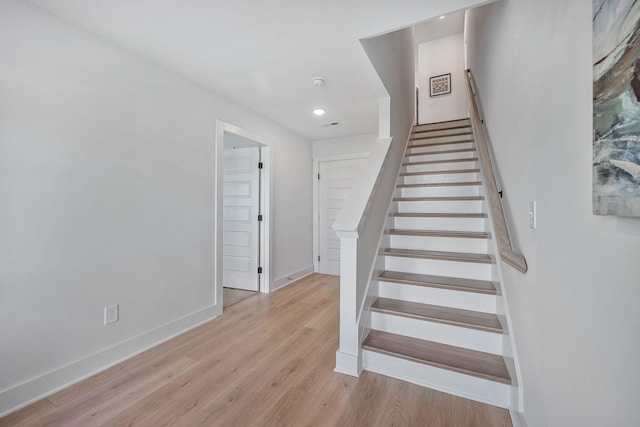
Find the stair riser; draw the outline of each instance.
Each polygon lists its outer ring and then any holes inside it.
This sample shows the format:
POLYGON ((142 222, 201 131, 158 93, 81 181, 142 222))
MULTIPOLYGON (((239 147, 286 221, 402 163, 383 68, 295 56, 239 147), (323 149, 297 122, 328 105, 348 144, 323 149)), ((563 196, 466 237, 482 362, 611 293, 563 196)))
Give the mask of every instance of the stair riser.
POLYGON ((396 202, 397 210, 398 213, 482 213, 483 205, 481 201, 432 201, 424 202, 420 201, 400 202, 396 202))
POLYGON ((394 228, 401 229, 428 230, 451 231, 449 230, 462 231, 474 231, 481 232, 485 230, 485 219, 481 218, 424 218, 402 217, 396 217, 394 220, 394 228))
POLYGON ((440 163, 428 164, 405 166, 404 168, 404 172, 411 173, 420 172, 443 171, 465 169, 473 169, 479 167, 477 161, 457 161, 452 163, 440 163))
POLYGON ((452 144, 434 145, 430 145, 418 147, 413 147, 410 145, 418 145, 427 144, 424 142, 417 143, 409 145, 406 155, 407 153, 412 155, 417 154, 422 154, 446 150, 456 149, 460 149, 475 148, 473 142, 469 142, 452 144))
POLYGON ((481 185, 474 185, 472 186, 460 186, 438 187, 419 187, 401 188, 398 194, 398 197, 446 197, 469 196, 481 196, 481 185))
POLYGON ((418 125, 413 128, 417 131, 436 130, 446 128, 461 126, 470 126, 470 119, 463 119, 447 122, 418 125))
POLYGON ((491 313, 496 313, 497 296, 495 295, 461 291, 449 289, 410 285, 409 284, 379 281, 378 288, 378 297, 436 305, 454 308, 491 313))
POLYGON ((468 151, 464 152, 451 153, 433 154, 428 154, 412 155, 405 158, 405 162, 437 161, 443 160, 462 159, 467 159, 477 157, 477 152, 473 151, 468 151))
POLYGON ((488 242, 487 239, 447 237, 432 237, 414 236, 390 235, 390 247, 398 249, 410 249, 455 252, 478 253, 487 253, 488 242))
POLYGON ((479 172, 469 172, 467 173, 454 173, 444 174, 426 175, 404 176, 401 178, 402 184, 418 184, 441 183, 462 182, 479 181, 479 172))
POLYGON ((434 137, 434 138, 418 135, 411 138, 410 145, 435 144, 443 143, 447 142, 462 141, 472 139, 472 135, 466 134, 461 134, 457 135, 447 136, 434 137))
POLYGON ((442 136, 446 136, 448 135, 472 132, 470 127, 457 127, 452 129, 434 130, 425 131, 421 130, 415 131, 412 133, 412 137, 417 138, 428 136, 429 137, 442 136))
POLYGON ((421 274, 456 277, 484 280, 491 280, 491 264, 439 260, 403 257, 391 256, 386 255, 385 258, 385 269, 387 270, 421 274))
POLYGON ((444 369, 383 354, 368 350, 363 350, 363 365, 366 370, 451 394, 484 403, 509 409, 511 393, 511 385, 499 383, 444 369))
POLYGON ((502 341, 503 337, 501 333, 495 333, 418 319, 376 312, 371 312, 371 329, 417 338, 494 354, 502 355, 502 341))

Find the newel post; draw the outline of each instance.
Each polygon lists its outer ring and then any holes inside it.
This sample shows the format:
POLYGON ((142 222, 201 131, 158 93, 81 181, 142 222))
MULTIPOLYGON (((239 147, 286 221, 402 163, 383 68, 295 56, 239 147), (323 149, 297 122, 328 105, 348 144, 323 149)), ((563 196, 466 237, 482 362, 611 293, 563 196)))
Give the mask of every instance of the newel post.
POLYGON ((340 243, 341 252, 340 259, 341 264, 340 271, 340 308, 339 337, 339 348, 336 354, 336 364, 335 371, 341 373, 357 377, 362 371, 362 357, 360 345, 357 318, 357 269, 358 247, 358 231, 336 230, 340 243))

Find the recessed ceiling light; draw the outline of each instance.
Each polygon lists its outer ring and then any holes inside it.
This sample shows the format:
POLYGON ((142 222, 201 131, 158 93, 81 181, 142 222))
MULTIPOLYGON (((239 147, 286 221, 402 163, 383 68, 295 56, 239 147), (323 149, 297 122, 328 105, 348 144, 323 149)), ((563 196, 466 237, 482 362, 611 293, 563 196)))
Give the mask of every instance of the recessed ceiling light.
POLYGON ((440 20, 445 19, 445 17, 447 16, 443 15, 439 17, 440 20))
POLYGON ((311 81, 313 86, 316 87, 320 87, 324 86, 325 81, 324 78, 320 77, 313 77, 311 81))
POLYGON ((321 116, 325 114, 326 112, 327 111, 323 108, 316 108, 313 110, 313 114, 317 116, 321 116))

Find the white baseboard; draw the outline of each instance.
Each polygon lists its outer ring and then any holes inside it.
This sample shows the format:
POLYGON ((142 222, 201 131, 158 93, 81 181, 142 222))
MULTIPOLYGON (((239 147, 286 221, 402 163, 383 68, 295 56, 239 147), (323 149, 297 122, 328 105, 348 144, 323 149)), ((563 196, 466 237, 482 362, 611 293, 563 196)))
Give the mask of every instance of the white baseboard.
POLYGON ((314 269, 313 265, 309 265, 299 270, 279 278, 273 281, 271 287, 270 291, 272 292, 283 287, 303 278, 313 273, 314 269))
POLYGON ((26 382, 0 392, 0 418, 5 416, 26 406, 134 356, 144 351, 211 320, 221 314, 221 307, 215 305, 203 309, 138 336, 98 352, 26 382))
POLYGON ((362 371, 362 358, 357 355, 352 354, 343 352, 339 350, 336 353, 336 366, 334 370, 335 372, 352 376, 358 377, 362 371))

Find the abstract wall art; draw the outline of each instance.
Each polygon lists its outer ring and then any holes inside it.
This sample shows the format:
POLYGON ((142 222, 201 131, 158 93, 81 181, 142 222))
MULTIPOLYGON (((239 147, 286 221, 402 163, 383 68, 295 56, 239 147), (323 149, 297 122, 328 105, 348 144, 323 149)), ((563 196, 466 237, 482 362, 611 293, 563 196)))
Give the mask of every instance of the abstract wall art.
POLYGON ((430 77, 430 96, 433 97, 452 93, 451 92, 451 73, 430 77))
POLYGON ((640 217, 640 0, 593 0, 593 213, 599 215, 611 215, 631 217, 640 217))

